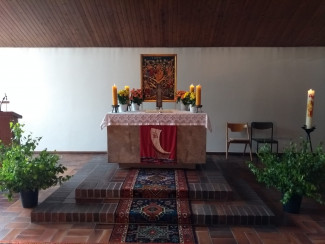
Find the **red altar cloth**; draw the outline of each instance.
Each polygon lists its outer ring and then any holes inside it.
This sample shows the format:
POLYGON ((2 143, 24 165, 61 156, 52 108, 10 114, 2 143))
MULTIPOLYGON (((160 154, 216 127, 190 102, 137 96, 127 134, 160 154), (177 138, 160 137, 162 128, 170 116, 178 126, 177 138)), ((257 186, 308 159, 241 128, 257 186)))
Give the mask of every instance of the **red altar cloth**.
POLYGON ((140 151, 141 163, 160 164, 176 164, 176 149, 177 145, 176 141, 177 135, 177 131, 176 126, 167 126, 151 125, 146 126, 140 126, 140 151))

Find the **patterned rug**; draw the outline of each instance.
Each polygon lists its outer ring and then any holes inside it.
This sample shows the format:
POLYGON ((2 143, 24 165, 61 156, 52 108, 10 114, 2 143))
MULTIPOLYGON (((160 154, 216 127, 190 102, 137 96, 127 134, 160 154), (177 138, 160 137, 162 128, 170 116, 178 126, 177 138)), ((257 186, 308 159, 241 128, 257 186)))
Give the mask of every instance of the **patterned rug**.
POLYGON ((121 198, 171 198, 188 199, 188 188, 185 174, 184 170, 164 169, 131 169, 122 187, 121 194, 121 198))
POLYGON ((168 224, 164 225, 146 224, 120 224, 115 226, 110 238, 109 243, 152 243, 150 244, 159 243, 163 243, 167 244, 172 243, 195 244, 195 240, 193 231, 192 226, 188 225, 176 225, 168 224))
POLYGON ((188 200, 172 199, 125 199, 120 201, 117 210, 115 214, 115 223, 143 223, 184 224, 191 224, 191 213, 189 204, 188 200))
POLYGON ((121 196, 115 215, 115 225, 110 238, 109 243, 177 243, 192 244, 196 243, 193 229, 191 225, 191 211, 188 199, 188 189, 185 170, 163 169, 131 169, 122 187, 121 196))

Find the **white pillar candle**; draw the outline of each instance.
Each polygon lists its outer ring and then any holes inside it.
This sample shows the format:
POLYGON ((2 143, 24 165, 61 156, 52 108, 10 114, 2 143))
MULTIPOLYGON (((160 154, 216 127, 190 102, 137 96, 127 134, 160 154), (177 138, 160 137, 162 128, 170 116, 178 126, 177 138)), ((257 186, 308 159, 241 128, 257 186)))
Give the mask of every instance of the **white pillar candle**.
POLYGON ((309 91, 308 89, 307 103, 306 120, 306 128, 308 129, 312 128, 312 121, 314 105, 314 99, 315 91, 311 89, 309 91))

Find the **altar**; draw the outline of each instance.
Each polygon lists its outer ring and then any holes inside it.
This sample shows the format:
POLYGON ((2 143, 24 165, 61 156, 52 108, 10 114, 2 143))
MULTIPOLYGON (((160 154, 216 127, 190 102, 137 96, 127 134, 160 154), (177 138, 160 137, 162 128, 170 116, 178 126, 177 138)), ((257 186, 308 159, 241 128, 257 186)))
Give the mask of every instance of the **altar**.
MULTIPOLYGON (((146 167, 155 168, 194 168, 196 164, 204 164, 206 161, 206 133, 209 126, 208 117, 206 113, 193 113, 176 110, 147 110, 147 111, 116 113, 110 113, 106 114, 101 124, 102 129, 107 128, 107 150, 109 163, 118 163, 120 167, 125 168, 135 167, 140 168, 146 167), (176 127, 176 134, 175 138, 176 150, 176 156, 175 163, 142 163, 140 152, 142 153, 144 147, 141 133, 141 128, 146 126, 172 126, 176 127)), ((160 147, 159 137, 153 144, 158 144, 158 152, 160 147)))

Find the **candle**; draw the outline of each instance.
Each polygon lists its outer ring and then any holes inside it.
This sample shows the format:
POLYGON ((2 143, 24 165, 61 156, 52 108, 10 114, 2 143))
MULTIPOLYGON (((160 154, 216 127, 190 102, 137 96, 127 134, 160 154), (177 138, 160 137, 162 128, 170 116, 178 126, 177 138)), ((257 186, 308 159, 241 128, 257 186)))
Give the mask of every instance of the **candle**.
POLYGON ((312 128, 312 121, 313 113, 314 103, 314 99, 315 91, 311 89, 309 91, 308 89, 307 103, 306 120, 306 128, 308 129, 312 128))
POLYGON ((117 88, 115 84, 114 84, 112 88, 112 101, 114 106, 118 105, 117 104, 117 88))
POLYGON ((196 88, 196 106, 202 105, 201 104, 201 85, 197 85, 196 88))
POLYGON ((194 85, 192 83, 190 86, 190 92, 194 92, 194 85))

